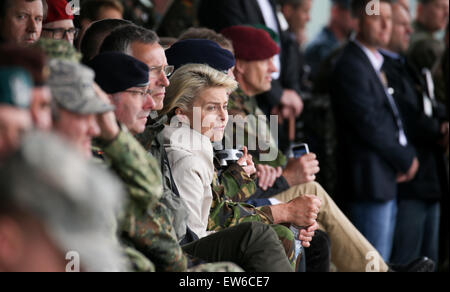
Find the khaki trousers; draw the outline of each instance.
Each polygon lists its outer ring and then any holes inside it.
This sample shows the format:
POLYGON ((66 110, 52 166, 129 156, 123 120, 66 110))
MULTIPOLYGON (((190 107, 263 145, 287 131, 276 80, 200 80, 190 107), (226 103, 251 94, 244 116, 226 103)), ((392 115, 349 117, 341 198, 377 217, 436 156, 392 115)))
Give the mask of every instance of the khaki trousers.
POLYGON ((388 271, 388 266, 383 260, 381 256, 376 250, 360 232, 356 228, 342 212, 332 199, 318 183, 314 182, 292 187, 288 190, 274 197, 276 199, 283 202, 288 202, 297 197, 308 194, 316 196, 323 202, 317 219, 320 229, 328 233, 331 241, 331 260, 340 272, 364 272, 369 271, 380 272, 384 272, 388 271))

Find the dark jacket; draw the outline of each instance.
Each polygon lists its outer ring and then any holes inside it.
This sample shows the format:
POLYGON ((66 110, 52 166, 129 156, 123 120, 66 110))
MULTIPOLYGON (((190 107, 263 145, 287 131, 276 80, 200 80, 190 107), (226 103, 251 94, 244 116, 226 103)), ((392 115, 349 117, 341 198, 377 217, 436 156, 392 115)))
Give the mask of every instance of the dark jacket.
MULTIPOLYGON (((252 24, 261 24, 265 25, 264 17, 256 0, 201 0, 199 4, 198 17, 201 26, 207 27, 215 30, 219 32, 224 28, 235 25, 252 24)), ((290 41, 286 39, 286 34, 282 33, 281 27, 277 18, 278 28, 280 35, 281 51, 280 55, 281 65, 281 74, 279 79, 272 82, 272 87, 271 91, 262 94, 258 96, 258 102, 260 106, 266 114, 270 114, 271 109, 279 105, 281 98, 284 89, 288 89, 299 90, 299 77, 297 65, 290 61, 290 49, 285 47, 290 41)), ((276 4, 274 0, 270 0, 275 12, 276 10, 276 4)))
POLYGON ((436 116, 436 107, 432 118, 425 115, 423 107, 423 99, 424 85, 421 76, 414 71, 404 58, 399 59, 395 59, 383 53, 385 58, 384 69, 387 75, 389 87, 394 89, 394 97, 397 103, 404 122, 406 134, 409 140, 415 147, 420 165, 419 169, 415 177, 412 181, 400 184, 398 193, 399 198, 408 199, 436 200, 441 197, 441 193, 436 156, 440 151, 437 145, 437 141, 441 137, 439 120, 436 116))
POLYGON ((363 50, 355 42, 349 42, 343 49, 331 74, 331 96, 333 108, 337 124, 337 168, 337 195, 339 200, 352 201, 375 201, 384 202, 396 198, 397 192, 396 176, 400 173, 406 173, 409 169, 416 154, 411 144, 405 147, 401 146, 398 139, 398 129, 394 115, 381 80, 363 50))

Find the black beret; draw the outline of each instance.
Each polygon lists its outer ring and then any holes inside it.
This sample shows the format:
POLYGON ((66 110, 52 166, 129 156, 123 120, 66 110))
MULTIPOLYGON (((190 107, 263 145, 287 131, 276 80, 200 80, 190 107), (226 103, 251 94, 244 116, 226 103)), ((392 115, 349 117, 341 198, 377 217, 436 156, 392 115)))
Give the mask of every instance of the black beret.
POLYGON ((130 56, 117 52, 106 52, 98 55, 91 60, 88 64, 95 72, 96 75, 95 80, 97 83, 106 93, 111 94, 121 92, 133 87, 146 87, 149 83, 149 67, 144 63, 130 56))
POLYGON ((235 59, 232 53, 229 51, 220 47, 217 43, 209 40, 201 39, 186 39, 175 43, 170 48, 166 50, 166 55, 169 65, 173 65, 175 70, 187 64, 205 64, 219 71, 227 71, 235 65, 235 59))

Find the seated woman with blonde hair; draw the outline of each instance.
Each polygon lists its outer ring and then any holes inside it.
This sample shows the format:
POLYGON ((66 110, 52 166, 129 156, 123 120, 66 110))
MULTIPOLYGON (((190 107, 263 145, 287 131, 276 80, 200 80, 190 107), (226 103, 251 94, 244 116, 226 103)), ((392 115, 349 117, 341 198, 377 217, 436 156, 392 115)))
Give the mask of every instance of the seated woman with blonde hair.
MULTIPOLYGON (((217 230, 234 226, 243 222, 259 222, 270 224, 277 234, 282 243, 292 267, 296 267, 296 260, 294 248, 294 237, 289 228, 281 225, 275 225, 270 207, 256 208, 250 205, 234 202, 228 199, 226 195, 226 186, 221 185, 216 172, 212 142, 219 142, 224 138, 225 128, 229 119, 227 107, 229 94, 237 88, 237 82, 231 77, 206 65, 196 64, 188 64, 178 69, 171 78, 164 102, 164 108, 159 114, 168 116, 170 123, 163 131, 164 142, 173 176, 180 193, 189 210, 188 226, 201 238, 217 230), (212 224, 215 214, 227 215, 218 229, 217 224, 212 224)), ((251 156, 245 151, 244 158, 239 161, 246 161, 245 173, 249 175, 256 172, 251 156)), ((248 176, 242 183, 252 184, 255 189, 254 181, 248 176)))

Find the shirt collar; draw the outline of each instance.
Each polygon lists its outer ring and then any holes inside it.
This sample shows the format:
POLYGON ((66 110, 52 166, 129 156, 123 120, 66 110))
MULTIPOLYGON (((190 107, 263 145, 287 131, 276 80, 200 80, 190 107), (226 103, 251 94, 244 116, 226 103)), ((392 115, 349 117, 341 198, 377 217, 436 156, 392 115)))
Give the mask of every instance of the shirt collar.
POLYGON ((372 51, 362 44, 355 39, 354 42, 356 45, 360 47, 369 59, 369 60, 376 72, 380 72, 384 62, 384 58, 377 50, 376 53, 374 53, 372 51))
POLYGON ((383 54, 391 58, 396 60, 400 60, 402 57, 401 55, 395 52, 389 51, 391 50, 383 49, 378 50, 383 54))

